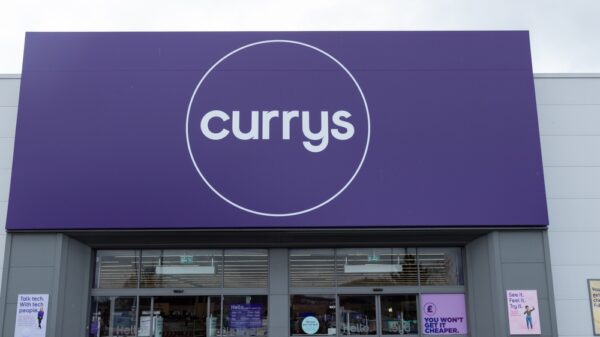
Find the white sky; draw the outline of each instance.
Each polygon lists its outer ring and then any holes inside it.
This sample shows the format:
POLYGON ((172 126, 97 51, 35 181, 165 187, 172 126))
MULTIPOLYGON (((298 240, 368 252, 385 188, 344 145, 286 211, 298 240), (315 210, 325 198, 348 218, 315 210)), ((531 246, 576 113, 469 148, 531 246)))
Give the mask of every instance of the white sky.
POLYGON ((25 31, 160 31, 269 30, 530 30, 534 71, 538 73, 600 73, 600 0, 352 0, 107 0, 0 0, 0 73, 20 73, 25 31))

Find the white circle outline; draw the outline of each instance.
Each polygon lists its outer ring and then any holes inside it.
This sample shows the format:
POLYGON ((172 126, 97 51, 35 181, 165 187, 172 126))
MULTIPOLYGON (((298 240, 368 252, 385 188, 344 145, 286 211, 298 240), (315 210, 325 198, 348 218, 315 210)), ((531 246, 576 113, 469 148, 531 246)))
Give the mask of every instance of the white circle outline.
POLYGON ((230 52, 217 61, 214 65, 210 67, 200 80, 197 85, 192 95, 188 106, 186 120, 186 140, 190 157, 197 171, 203 180, 214 193, 229 204, 241 210, 257 215, 276 217, 283 217, 299 215, 313 211, 327 204, 336 198, 350 185, 357 175, 362 167, 368 151, 370 140, 371 123, 370 122, 370 114, 367 102, 363 92, 359 84, 349 70, 339 61, 334 57, 326 52, 312 45, 293 40, 283 40, 277 39, 275 40, 264 40, 248 44, 238 48, 230 52), (191 147, 189 136, 189 121, 192 104, 198 90, 208 75, 222 62, 229 57, 238 52, 251 47, 264 44, 269 44, 271 43, 288 43, 303 46, 314 50, 326 56, 332 60, 343 69, 352 80, 360 93, 365 108, 367 117, 367 139, 364 152, 360 162, 351 178, 348 181, 340 190, 328 199, 313 207, 304 210, 288 213, 271 213, 256 211, 239 205, 228 199, 216 190, 202 173, 195 160, 191 147))

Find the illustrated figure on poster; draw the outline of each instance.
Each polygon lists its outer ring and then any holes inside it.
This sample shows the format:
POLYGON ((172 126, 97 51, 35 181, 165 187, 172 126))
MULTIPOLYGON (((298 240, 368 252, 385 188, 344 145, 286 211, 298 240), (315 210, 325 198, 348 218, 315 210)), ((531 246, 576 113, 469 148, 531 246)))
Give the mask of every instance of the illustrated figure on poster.
POLYGON ((529 306, 526 305, 524 315, 526 315, 525 320, 526 318, 527 329, 533 329, 532 317, 531 313, 536 309, 533 307, 530 309, 529 310, 529 306))
POLYGON ((43 319, 44 315, 44 309, 43 305, 40 305, 40 307, 37 313, 38 325, 39 329, 41 329, 41 323, 43 319))

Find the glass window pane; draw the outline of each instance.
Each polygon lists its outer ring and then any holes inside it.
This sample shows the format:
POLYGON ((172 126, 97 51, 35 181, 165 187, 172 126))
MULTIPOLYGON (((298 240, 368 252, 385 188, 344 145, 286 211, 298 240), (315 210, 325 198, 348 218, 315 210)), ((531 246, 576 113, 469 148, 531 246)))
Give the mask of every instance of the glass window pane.
POLYGON ((336 304, 334 295, 293 295, 291 298, 291 322, 290 326, 292 335, 336 335, 336 319, 335 312, 336 304))
POLYGON ((159 288, 163 287, 172 288, 190 288, 221 287, 223 267, 223 261, 222 250, 142 250, 142 265, 140 285, 143 288, 159 288))
POLYGON ((137 318, 136 297, 114 297, 114 309, 111 315, 111 323, 114 337, 127 336, 135 336, 137 331, 136 318, 137 318))
POLYGON ((158 315, 152 319, 151 306, 152 297, 140 297, 139 300, 138 323, 138 337, 143 337, 156 336, 157 332, 159 332, 160 328, 161 327, 157 327, 157 323, 158 315), (152 321, 154 321, 154 325, 152 327, 152 321))
POLYGON ((290 287, 335 287, 335 260, 334 249, 292 249, 290 252, 289 265, 290 263, 290 287))
POLYGON ((89 337, 100 337, 109 336, 110 316, 110 310, 111 302, 110 297, 92 297, 92 302, 90 315, 91 315, 90 322, 90 326, 89 337))
POLYGON ((136 297, 92 297, 92 303, 89 336, 96 337, 115 337, 136 336, 137 319, 136 297))
POLYGON ((419 269, 421 285, 463 285, 462 258, 462 250, 459 248, 419 248, 418 253, 419 269))
POLYGON ((380 286, 417 285, 416 248, 368 248, 366 249, 338 249, 336 253, 336 274, 338 278, 338 286, 380 286))
POLYGON ((238 288, 242 287, 255 288, 266 288, 268 277, 268 250, 264 249, 241 249, 239 250, 225 250, 224 265, 224 279, 225 287, 230 288, 238 288))
POLYGON ((223 296, 223 336, 267 336, 268 322, 268 300, 267 296, 261 295, 256 296, 223 296))
POLYGON ((140 318, 140 330, 148 331, 152 328, 155 332, 154 336, 183 336, 206 337, 214 337, 219 335, 220 323, 220 311, 221 298, 212 296, 162 296, 158 297, 154 297, 154 310, 153 314, 155 321, 155 327, 151 327, 150 311, 146 312, 146 317, 140 318))
POLYGON ((138 284, 139 251, 133 250, 99 250, 96 255, 96 266, 94 287, 98 288, 136 288, 138 284))
POLYGON ((418 325, 417 314, 416 295, 384 295, 380 297, 381 309, 381 318, 382 334, 387 335, 395 335, 418 334, 418 325))
POLYGON ((208 308, 208 316, 206 325, 207 329, 206 337, 212 337, 221 336, 221 296, 210 296, 208 299, 209 303, 208 308))
POLYGON ((377 332, 375 298, 374 296, 365 296, 346 295, 342 296, 339 296, 340 314, 340 327, 342 335, 375 335, 377 332))

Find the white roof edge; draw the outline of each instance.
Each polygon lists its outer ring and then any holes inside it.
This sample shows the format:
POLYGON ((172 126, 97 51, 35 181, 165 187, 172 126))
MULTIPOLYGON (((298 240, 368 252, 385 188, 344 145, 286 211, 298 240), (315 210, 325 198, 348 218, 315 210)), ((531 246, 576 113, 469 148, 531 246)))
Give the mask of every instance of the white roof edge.
MULTIPOLYGON (((600 73, 534 73, 534 78, 600 78, 600 73)), ((21 74, 0 74, 0 79, 21 79, 21 74)))
POLYGON ((600 73, 534 73, 534 78, 600 78, 600 73))

